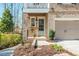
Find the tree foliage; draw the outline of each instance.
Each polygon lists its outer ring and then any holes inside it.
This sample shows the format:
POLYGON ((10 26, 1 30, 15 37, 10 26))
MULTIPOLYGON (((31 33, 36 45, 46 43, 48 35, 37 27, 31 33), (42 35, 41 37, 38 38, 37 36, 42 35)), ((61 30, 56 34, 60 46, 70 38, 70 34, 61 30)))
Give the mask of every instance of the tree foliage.
POLYGON ((2 16, 0 23, 0 31, 4 33, 5 32, 12 32, 14 27, 14 22, 13 24, 12 16, 9 9, 5 9, 2 16))

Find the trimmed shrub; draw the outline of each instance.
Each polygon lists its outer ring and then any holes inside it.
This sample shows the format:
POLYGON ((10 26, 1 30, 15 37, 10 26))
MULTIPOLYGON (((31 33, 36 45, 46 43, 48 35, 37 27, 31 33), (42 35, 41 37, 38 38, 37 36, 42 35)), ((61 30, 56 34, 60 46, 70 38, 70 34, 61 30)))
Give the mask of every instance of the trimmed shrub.
POLYGON ((64 50, 62 46, 55 44, 53 44, 52 47, 53 48, 58 52, 60 52, 64 50))
POLYGON ((17 44, 18 44, 22 41, 21 36, 20 34, 1 34, 0 45, 1 48, 6 48, 14 46, 17 44))
POLYGON ((52 41, 54 39, 55 35, 55 31, 51 30, 49 32, 49 37, 52 41))

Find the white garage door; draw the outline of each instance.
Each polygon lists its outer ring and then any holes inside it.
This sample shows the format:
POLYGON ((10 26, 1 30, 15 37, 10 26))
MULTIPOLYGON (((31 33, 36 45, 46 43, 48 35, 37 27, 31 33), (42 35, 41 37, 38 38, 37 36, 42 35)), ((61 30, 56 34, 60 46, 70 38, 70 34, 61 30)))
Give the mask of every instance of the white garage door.
POLYGON ((79 21, 56 21, 55 24, 56 35, 56 39, 79 39, 79 21))

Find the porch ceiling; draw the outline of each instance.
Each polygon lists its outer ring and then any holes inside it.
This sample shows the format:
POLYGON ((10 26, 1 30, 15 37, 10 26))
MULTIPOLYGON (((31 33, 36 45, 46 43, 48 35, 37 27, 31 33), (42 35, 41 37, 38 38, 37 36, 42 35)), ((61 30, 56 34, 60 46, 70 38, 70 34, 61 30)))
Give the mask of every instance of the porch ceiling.
POLYGON ((24 9, 23 12, 30 13, 48 13, 48 9, 24 9))

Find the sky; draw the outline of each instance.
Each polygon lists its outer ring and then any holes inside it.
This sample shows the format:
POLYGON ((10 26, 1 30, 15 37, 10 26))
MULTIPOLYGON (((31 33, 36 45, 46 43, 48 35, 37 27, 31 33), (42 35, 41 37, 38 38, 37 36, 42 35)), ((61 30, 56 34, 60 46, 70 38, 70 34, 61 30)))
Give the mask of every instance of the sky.
POLYGON ((1 2, 0 4, 0 16, 1 18, 4 8, 4 6, 1 2))

